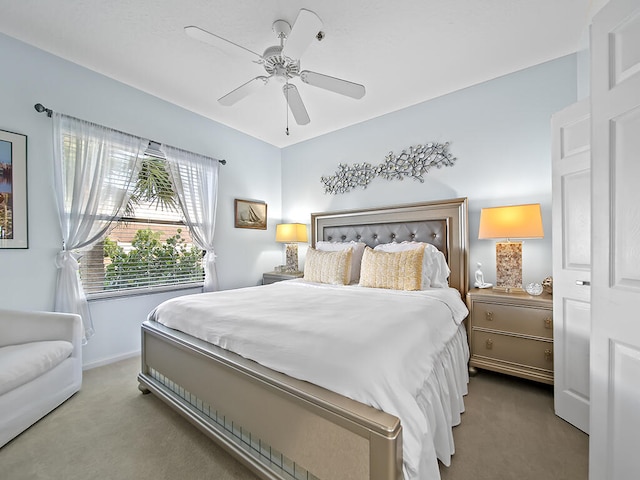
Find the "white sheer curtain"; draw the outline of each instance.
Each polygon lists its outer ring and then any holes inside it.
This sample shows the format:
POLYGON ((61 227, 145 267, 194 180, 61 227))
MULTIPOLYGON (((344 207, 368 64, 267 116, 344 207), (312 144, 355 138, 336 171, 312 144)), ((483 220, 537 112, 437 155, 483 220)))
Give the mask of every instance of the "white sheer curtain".
POLYGON ((55 298, 55 311, 81 314, 84 327, 84 343, 93 335, 94 329, 85 294, 79 276, 79 254, 73 252, 78 249, 89 248, 105 236, 111 224, 119 219, 134 189, 140 165, 138 158, 149 141, 125 133, 54 112, 54 187, 62 234, 62 250, 57 254, 56 264, 58 268, 55 298))
POLYGON ((170 146, 162 145, 162 151, 164 152, 170 168, 173 184, 188 227, 195 245, 206 252, 204 260, 205 275, 203 292, 218 291, 218 281, 215 262, 215 254, 213 245, 216 215, 218 184, 219 162, 218 160, 182 150, 170 146))

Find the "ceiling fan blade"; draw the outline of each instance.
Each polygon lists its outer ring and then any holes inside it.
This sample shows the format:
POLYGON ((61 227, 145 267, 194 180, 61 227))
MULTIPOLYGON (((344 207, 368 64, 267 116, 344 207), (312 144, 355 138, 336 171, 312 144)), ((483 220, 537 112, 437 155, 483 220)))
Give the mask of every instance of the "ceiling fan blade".
POLYGON ((298 125, 305 125, 309 123, 310 119, 301 97, 295 85, 291 84, 285 84, 283 87, 283 92, 287 101, 289 108, 295 119, 298 125))
POLYGON ((296 60, 300 58, 304 52, 316 37, 316 36, 321 29, 323 24, 319 17, 312 11, 305 9, 301 9, 283 48, 282 54, 292 59, 296 60))
POLYGON ((226 39, 195 26, 188 26, 184 28, 185 33, 190 37, 208 44, 231 56, 237 57, 239 55, 257 63, 262 62, 262 56, 259 54, 226 39))
POLYGON ((226 106, 230 106, 236 103, 242 99, 255 92, 268 83, 269 77, 262 76, 258 76, 218 99, 219 103, 226 106))
POLYGON ((365 87, 360 84, 314 72, 304 70, 299 75, 302 81, 310 85, 325 89, 337 93, 357 99, 362 98, 365 94, 365 87))

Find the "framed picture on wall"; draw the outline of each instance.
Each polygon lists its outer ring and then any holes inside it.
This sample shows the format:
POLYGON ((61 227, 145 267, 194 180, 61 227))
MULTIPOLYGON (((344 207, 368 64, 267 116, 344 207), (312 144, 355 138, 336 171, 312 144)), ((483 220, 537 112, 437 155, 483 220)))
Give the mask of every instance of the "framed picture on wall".
POLYGON ((0 248, 28 248, 28 241, 27 232, 28 228, 27 213, 27 170, 26 166, 27 154, 27 139, 26 135, 0 130, 0 248))
POLYGON ((235 228, 242 228, 267 230, 267 205, 265 202, 235 199, 235 228))

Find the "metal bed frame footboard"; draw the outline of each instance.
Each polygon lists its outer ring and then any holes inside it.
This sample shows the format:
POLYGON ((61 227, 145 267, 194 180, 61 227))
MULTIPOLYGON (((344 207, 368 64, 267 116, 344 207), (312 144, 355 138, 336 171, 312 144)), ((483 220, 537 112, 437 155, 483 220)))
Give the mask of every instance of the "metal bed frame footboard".
POLYGON ((138 377, 141 391, 154 393, 246 465, 260 478, 278 480, 350 479, 357 480, 400 480, 402 476, 402 439, 400 422, 396 417, 306 382, 297 380, 261 366, 240 356, 152 321, 145 321, 142 327, 142 370, 138 377))

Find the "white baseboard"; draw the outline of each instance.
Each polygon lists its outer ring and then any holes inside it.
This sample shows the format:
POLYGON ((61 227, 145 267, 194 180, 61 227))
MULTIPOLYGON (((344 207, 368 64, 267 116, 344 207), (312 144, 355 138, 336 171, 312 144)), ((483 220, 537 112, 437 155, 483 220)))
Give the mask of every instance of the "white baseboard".
POLYGON ((131 358, 141 355, 141 351, 139 350, 111 357, 105 358, 85 364, 83 364, 83 371, 88 370, 99 367, 114 363, 119 361, 131 358))

